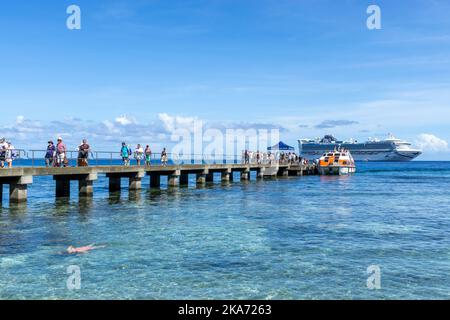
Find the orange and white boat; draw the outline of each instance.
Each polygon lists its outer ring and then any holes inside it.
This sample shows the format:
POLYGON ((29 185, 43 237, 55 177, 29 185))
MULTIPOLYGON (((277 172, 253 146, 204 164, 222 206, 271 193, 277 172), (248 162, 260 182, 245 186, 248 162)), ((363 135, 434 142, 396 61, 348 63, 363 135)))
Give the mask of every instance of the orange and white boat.
POLYGON ((351 154, 348 150, 335 150, 330 152, 324 153, 319 160, 318 168, 319 174, 324 175, 347 175, 355 173, 356 169, 355 162, 351 154))

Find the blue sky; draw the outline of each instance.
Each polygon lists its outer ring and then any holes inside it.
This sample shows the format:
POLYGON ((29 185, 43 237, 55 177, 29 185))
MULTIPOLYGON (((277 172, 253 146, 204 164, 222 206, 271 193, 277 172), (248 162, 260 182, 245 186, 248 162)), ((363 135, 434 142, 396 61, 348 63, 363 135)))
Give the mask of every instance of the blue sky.
POLYGON ((163 145, 167 136, 167 119, 177 119, 180 124, 195 118, 214 124, 234 126, 274 126, 282 128, 282 139, 293 145, 298 138, 319 136, 330 133, 343 139, 353 138, 382 137, 389 132, 422 146, 426 151, 422 159, 450 159, 450 151, 446 143, 450 138, 450 2, 445 0, 373 1, 356 0, 326 1, 219 0, 199 1, 103 0, 39 1, 39 5, 30 1, 2 1, 0 15, 0 105, 2 109, 0 131, 22 148, 45 146, 46 138, 61 134, 74 143, 86 135, 98 149, 111 147, 125 138, 136 142, 163 145), (82 29, 70 31, 66 27, 66 8, 72 4, 80 5, 82 13, 82 29), (382 30, 367 30, 366 10, 369 4, 379 4, 382 14, 382 30))

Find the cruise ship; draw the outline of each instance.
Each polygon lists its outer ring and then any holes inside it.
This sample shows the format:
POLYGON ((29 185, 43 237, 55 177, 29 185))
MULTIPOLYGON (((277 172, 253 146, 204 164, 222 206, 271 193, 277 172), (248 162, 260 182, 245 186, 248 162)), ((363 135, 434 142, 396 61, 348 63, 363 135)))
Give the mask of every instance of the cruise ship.
POLYGON ((305 158, 312 160, 317 159, 324 153, 339 148, 343 148, 350 151, 355 161, 409 161, 417 157, 422 154, 421 150, 413 148, 410 143, 400 139, 398 139, 391 135, 389 135, 387 139, 382 140, 374 139, 370 139, 362 143, 354 140, 346 141, 339 141, 331 135, 327 135, 320 139, 304 139, 298 140, 300 155, 305 158))

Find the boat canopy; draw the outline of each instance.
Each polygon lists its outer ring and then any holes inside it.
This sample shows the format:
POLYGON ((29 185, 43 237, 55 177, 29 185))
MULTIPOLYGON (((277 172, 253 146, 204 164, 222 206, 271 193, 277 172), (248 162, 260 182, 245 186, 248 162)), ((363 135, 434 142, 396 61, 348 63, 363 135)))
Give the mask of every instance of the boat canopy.
POLYGON ((271 147, 268 147, 267 150, 270 151, 279 151, 277 150, 284 151, 294 151, 295 149, 295 148, 288 145, 281 141, 279 143, 271 147))

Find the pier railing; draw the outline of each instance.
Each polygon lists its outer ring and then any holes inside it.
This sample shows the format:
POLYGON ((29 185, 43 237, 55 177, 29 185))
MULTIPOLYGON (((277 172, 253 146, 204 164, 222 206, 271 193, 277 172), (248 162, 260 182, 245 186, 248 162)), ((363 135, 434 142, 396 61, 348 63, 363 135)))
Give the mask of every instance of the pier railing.
MULTIPOLYGON (((242 164, 246 163, 245 158, 241 155, 209 154, 184 154, 167 153, 167 163, 180 165, 187 164, 242 164)), ((14 166, 22 166, 41 167, 46 165, 45 160, 46 150, 34 150, 14 149, 14 166)), ((89 165, 101 166, 102 165, 123 165, 122 158, 119 151, 90 151, 88 158, 89 165)), ((254 156, 248 159, 247 162, 251 164, 303 164, 302 159, 295 160, 289 159, 280 159, 279 154, 274 153, 272 158, 267 157, 267 152, 266 154, 258 159, 254 156)), ((65 155, 69 161, 69 166, 76 166, 79 152, 75 150, 68 150, 65 155)), ((161 153, 151 153, 151 164, 161 164, 161 153)), ((129 158, 132 164, 136 164, 134 152, 129 158)), ((141 161, 141 165, 145 165, 145 155, 143 155, 141 161)))

